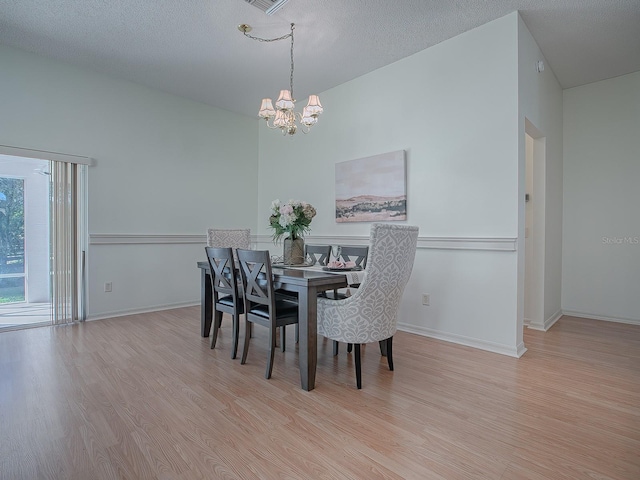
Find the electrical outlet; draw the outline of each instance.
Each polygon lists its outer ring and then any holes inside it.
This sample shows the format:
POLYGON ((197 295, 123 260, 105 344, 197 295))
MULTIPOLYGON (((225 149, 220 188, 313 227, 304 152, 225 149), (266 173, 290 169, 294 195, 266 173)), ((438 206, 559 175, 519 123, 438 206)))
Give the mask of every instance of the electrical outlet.
POLYGON ((423 294, 422 297, 422 304, 426 306, 429 306, 430 304, 430 295, 428 294, 423 294))
POLYGON ((106 282, 104 285, 104 292, 112 292, 112 282, 106 282))

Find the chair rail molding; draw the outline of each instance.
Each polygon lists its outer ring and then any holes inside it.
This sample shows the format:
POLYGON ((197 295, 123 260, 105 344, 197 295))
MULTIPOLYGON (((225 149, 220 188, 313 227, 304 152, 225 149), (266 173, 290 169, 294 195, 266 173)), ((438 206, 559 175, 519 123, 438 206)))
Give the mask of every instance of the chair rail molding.
MULTIPOLYGON (((423 236, 418 238, 417 249, 477 250, 502 251, 516 251, 517 242, 517 238, 513 237, 429 237, 423 236)), ((316 244, 360 244, 367 245, 370 237, 363 235, 337 236, 331 236, 309 235, 305 237, 305 242, 316 244)), ((269 235, 257 235, 256 240, 257 244, 272 243, 272 237, 269 235)))
MULTIPOLYGON (((513 252, 517 250, 517 238, 513 237, 431 237, 423 236, 418 238, 417 249, 468 250, 493 251, 504 251, 513 252)), ((207 244, 207 234, 132 234, 92 233, 88 236, 90 245, 115 245, 138 244, 207 244)), ((364 245, 368 244, 369 236, 365 235, 326 236, 318 235, 309 235, 304 237, 307 243, 328 244, 345 244, 364 245)), ((251 245, 273 244, 272 236, 267 234, 251 235, 251 245)))
POLYGON ((207 235, 206 234, 101 234, 91 233, 89 236, 89 245, 112 245, 135 244, 202 244, 206 245, 207 241, 207 235))

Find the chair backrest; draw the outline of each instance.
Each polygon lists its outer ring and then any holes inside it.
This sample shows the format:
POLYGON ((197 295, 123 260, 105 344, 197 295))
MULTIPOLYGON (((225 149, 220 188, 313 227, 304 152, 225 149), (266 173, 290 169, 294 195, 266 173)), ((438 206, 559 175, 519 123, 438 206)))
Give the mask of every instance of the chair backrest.
POLYGON ((239 248, 248 249, 250 248, 250 229, 221 229, 209 228, 207 231, 207 246, 222 248, 230 247, 235 249, 239 248))
POLYGON ((328 264, 331 253, 331 245, 320 245, 306 244, 305 242, 305 249, 304 254, 305 260, 310 257, 314 262, 314 264, 318 264, 324 266, 328 264))
POLYGON ((269 307, 269 316, 274 319, 275 309, 275 297, 273 283, 272 268, 270 258, 270 252, 267 250, 253 250, 237 249, 239 268, 242 280, 245 303, 245 312, 250 312, 255 305, 264 305, 269 307))
POLYGON ((212 285, 215 303, 220 296, 232 296, 234 305, 238 306, 238 297, 237 282, 238 278, 233 257, 233 253, 232 248, 225 248, 205 247, 206 253, 210 267, 212 285))
POLYGON ((207 247, 225 248, 229 247, 233 249, 234 260, 237 261, 236 249, 241 248, 246 249, 250 249, 250 229, 221 229, 209 228, 207 231, 207 247))
POLYGON ((367 259, 369 250, 369 246, 340 246, 340 259, 345 262, 354 261, 356 265, 360 267, 365 268, 367 264, 367 259))
MULTIPOLYGON (((366 275, 359 288, 349 298, 326 304, 336 306, 324 308, 320 303, 326 301, 319 299, 319 311, 334 318, 330 322, 333 328, 339 329, 344 335, 343 341, 350 343, 365 343, 383 340, 393 336, 397 329, 397 316, 404 289, 410 277, 415 257, 419 227, 405 225, 373 224, 371 228, 368 260, 366 275), (339 322, 342 327, 337 327, 339 322)), ((319 333, 324 334, 320 329, 324 327, 319 323, 319 333)))

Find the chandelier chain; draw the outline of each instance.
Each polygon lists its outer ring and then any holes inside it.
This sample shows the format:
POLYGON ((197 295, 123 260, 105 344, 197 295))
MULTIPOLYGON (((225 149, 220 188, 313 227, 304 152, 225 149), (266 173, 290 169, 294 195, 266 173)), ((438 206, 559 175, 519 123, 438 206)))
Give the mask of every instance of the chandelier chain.
POLYGON ((291 48, 290 52, 291 56, 290 82, 290 90, 292 99, 295 101, 295 98, 293 88, 294 66, 294 35, 293 33, 294 29, 294 25, 292 22, 291 27, 291 34, 290 32, 291 40, 291 48))
POLYGON ((249 34, 243 30, 243 34, 247 37, 254 40, 261 42, 273 42, 291 38, 291 44, 290 55, 291 59, 290 80, 290 87, 291 97, 294 98, 293 86, 294 68, 294 23, 291 23, 291 32, 285 35, 279 37, 273 38, 264 38, 253 36, 249 34))

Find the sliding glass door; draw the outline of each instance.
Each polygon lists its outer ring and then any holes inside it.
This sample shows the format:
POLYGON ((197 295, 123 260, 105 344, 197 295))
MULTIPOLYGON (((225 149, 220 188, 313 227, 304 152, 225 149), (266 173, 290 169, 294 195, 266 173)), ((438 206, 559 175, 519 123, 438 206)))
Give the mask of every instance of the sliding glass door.
POLYGON ((85 319, 84 293, 84 262, 86 247, 86 165, 69 162, 3 155, 0 149, 0 329, 21 328, 38 324, 60 324, 85 319))

